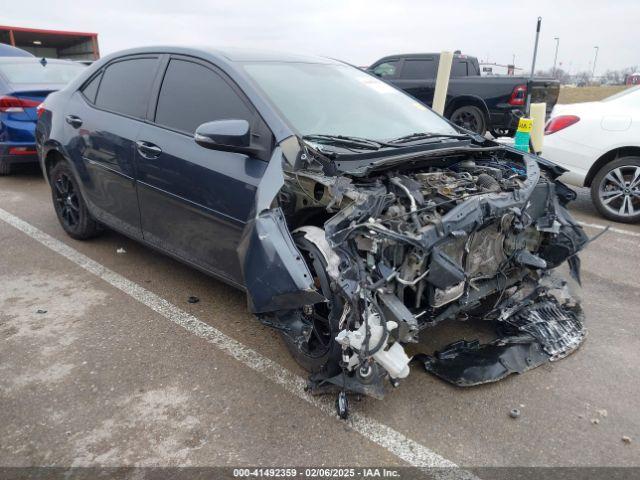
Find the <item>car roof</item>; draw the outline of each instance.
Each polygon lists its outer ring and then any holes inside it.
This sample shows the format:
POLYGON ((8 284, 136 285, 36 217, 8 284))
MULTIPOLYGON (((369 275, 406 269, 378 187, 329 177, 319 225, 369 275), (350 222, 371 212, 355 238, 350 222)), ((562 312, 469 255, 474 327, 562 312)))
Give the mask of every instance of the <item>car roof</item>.
MULTIPOLYGON (((375 61, 372 65, 385 61, 399 59, 421 59, 427 57, 439 57, 441 52, 434 52, 430 53, 429 52, 425 53, 405 53, 388 55, 379 59, 375 61)), ((455 58, 472 58, 471 56, 464 54, 458 53, 454 53, 453 56, 455 58)))
POLYGON ((341 62, 328 58, 319 56, 289 53, 256 49, 232 47, 190 46, 181 46, 159 45, 158 46, 142 47, 119 51, 109 55, 108 58, 116 58, 122 56, 149 53, 171 53, 207 57, 227 63, 262 62, 293 63, 305 63, 336 64, 341 62))

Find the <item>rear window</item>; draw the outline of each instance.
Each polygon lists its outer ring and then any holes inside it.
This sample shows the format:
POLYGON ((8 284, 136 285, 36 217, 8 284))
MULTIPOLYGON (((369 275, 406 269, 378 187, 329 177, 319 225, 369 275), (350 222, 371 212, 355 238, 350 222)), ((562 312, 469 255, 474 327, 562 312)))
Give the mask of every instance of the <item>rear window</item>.
POLYGON ((468 70, 467 65, 468 65, 466 61, 457 61, 454 59, 451 72, 451 77, 464 77, 468 76, 468 70))
POLYGON ((401 77, 403 79, 426 79, 435 77, 436 69, 434 60, 430 59, 422 59, 418 60, 405 60, 402 70, 401 77))
POLYGON ((47 62, 44 66, 38 60, 31 63, 22 62, 10 63, 4 63, 0 64, 0 71, 10 84, 67 84, 83 71, 86 67, 86 65, 69 62, 70 63, 59 63, 47 62))
POLYGON ((114 112, 140 118, 145 116, 150 92, 155 75, 158 62, 157 58, 137 58, 115 62, 104 70, 95 102, 96 106, 114 112))

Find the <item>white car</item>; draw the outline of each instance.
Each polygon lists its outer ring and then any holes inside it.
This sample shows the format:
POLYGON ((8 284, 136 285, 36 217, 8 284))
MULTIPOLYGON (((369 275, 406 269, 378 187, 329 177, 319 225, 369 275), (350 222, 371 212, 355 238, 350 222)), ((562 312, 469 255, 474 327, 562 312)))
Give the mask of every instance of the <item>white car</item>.
POLYGON ((568 169, 560 180, 572 185, 590 187, 594 205, 603 216, 614 221, 630 223, 640 221, 640 87, 634 87, 600 101, 574 104, 556 105, 546 126, 542 156, 568 169))

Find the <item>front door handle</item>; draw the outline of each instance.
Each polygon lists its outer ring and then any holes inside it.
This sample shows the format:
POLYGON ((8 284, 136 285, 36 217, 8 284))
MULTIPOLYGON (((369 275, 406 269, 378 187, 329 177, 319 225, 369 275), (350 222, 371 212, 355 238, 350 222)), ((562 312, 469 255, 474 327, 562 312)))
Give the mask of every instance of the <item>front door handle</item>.
POLYGON ((160 156, 162 149, 156 145, 152 143, 144 141, 136 141, 137 149, 141 156, 147 159, 154 159, 160 156))
POLYGON ((65 117, 65 121, 74 128, 79 128, 82 124, 83 123, 81 118, 77 116, 73 115, 68 115, 65 117))

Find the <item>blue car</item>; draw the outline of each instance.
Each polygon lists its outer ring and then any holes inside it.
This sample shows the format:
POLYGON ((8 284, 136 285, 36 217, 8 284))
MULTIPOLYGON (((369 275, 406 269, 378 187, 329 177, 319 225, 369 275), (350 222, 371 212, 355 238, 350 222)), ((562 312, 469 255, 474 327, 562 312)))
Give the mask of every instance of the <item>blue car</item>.
POLYGON ((37 108, 48 94, 63 87, 85 69, 85 65, 70 61, 53 59, 40 59, 33 57, 14 57, 0 57, 0 175, 10 174, 12 165, 19 163, 38 163, 37 153, 36 155, 34 132, 37 119, 37 108))

